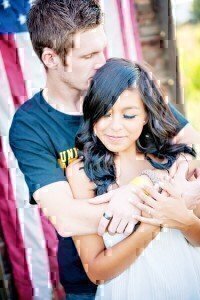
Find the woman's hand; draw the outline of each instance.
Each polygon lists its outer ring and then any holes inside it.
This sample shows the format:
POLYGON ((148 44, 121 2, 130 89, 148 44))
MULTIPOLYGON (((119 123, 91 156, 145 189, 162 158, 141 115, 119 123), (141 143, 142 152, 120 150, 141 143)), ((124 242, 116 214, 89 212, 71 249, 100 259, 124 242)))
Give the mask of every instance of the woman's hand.
POLYGON ((143 201, 143 203, 137 202, 133 203, 137 208, 151 216, 152 217, 136 216, 135 217, 137 220, 142 222, 154 225, 159 225, 165 227, 180 229, 180 230, 184 229, 192 224, 195 216, 194 217, 193 211, 189 210, 186 205, 184 200, 174 184, 173 180, 169 182, 165 182, 162 186, 163 190, 168 194, 161 194, 152 187, 145 186, 144 190, 140 189, 137 190, 136 193, 143 201))

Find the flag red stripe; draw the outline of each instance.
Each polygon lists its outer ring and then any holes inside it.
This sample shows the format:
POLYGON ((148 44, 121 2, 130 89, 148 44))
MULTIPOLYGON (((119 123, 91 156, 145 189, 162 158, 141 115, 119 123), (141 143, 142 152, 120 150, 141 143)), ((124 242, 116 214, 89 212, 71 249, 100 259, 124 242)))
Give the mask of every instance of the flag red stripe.
MULTIPOLYGON (((18 54, 18 49, 15 43, 13 35, 5 34, 0 36, 0 49, 2 56, 11 93, 15 107, 19 106, 27 100, 27 93, 22 71, 18 54)), ((52 244, 57 243, 56 236, 51 234, 50 224, 43 221, 43 227, 44 235, 47 245, 50 240, 52 244)), ((49 262, 50 267, 49 268, 53 270, 53 273, 59 273, 57 264, 55 262, 55 256, 52 260, 52 250, 47 246, 47 251, 49 262)), ((17 272, 21 268, 25 270, 24 267, 20 263, 21 259, 16 260, 18 263, 15 262, 11 253, 10 253, 9 257, 11 261, 13 272, 17 272)), ((21 250, 21 255, 25 255, 24 250, 22 253, 23 245, 23 241, 21 235, 20 237, 22 244, 19 249, 19 253, 21 250)), ((9 186, 7 186, 8 192, 12 193, 12 183, 9 180, 9 186)), ((13 227, 13 234, 18 235, 19 229, 13 227)), ((29 278, 29 271, 27 266, 25 277, 29 278)), ((16 279, 16 285, 19 285, 19 280, 22 276, 18 276, 16 279)), ((13 194, 12 195, 13 207, 15 206, 15 202, 13 194)), ((55 284, 55 280, 53 280, 52 285, 57 285, 58 287, 58 282, 55 284)), ((4 201, 6 206, 8 200, 5 197, 4 201)), ((7 246, 10 246, 10 240, 8 240, 7 246)), ((32 288, 30 281, 28 285, 32 288)), ((31 299, 31 297, 27 297, 26 299, 31 299)), ((25 298, 20 298, 22 300, 25 298)), ((3 202, 3 195, 2 200, 3 202)), ((6 230, 5 233, 6 236, 6 230)), ((12 242, 11 245, 12 248, 12 242)), ((19 287, 20 290, 20 284, 19 287)))
POLYGON ((43 214, 41 210, 40 209, 40 213, 43 229, 45 233, 46 249, 47 247, 49 261, 50 267, 50 277, 54 290, 54 294, 58 299, 62 299, 62 298, 65 294, 63 289, 60 283, 59 276, 58 265, 57 256, 57 252, 58 242, 55 230, 52 224, 47 219, 43 214))
POLYGON ((26 259, 24 246, 16 207, 8 168, 7 169, 5 157, 3 153, 2 142, 0 138, 0 179, 1 177, 0 186, 0 218, 1 224, 10 261, 12 265, 12 271, 14 279, 15 286, 20 300, 32 299, 33 291, 31 281, 27 264, 26 259))
POLYGON ((17 107, 22 104, 26 99, 27 101, 27 94, 22 72, 19 59, 18 53, 18 49, 17 49, 13 34, 1 34, 0 37, 0 49, 3 60, 11 92, 15 107, 17 107))

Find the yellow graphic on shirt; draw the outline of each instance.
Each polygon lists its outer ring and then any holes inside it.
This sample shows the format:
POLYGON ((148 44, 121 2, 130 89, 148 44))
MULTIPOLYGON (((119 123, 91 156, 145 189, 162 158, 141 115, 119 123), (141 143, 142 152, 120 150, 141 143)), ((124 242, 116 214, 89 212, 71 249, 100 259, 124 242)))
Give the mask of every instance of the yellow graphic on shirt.
POLYGON ((72 148, 61 152, 59 152, 59 157, 58 162, 61 168, 64 169, 71 163, 78 158, 78 152, 76 148, 72 148))

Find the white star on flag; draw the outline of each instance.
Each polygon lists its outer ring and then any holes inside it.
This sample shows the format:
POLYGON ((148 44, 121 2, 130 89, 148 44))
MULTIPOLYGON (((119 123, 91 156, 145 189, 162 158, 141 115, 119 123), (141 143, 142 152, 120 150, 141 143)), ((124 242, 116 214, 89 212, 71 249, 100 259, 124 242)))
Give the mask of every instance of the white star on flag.
POLYGON ((22 25, 26 23, 26 16, 22 14, 20 14, 18 20, 20 23, 22 25))
POLYGON ((5 10, 6 9, 10 7, 10 4, 8 0, 4 0, 2 3, 2 4, 5 10))

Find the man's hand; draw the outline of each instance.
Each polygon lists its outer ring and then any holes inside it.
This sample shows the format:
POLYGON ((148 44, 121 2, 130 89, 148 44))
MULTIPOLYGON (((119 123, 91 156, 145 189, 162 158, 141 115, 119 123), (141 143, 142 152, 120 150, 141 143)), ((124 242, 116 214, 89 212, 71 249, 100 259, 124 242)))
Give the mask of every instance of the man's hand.
POLYGON ((188 175, 188 165, 186 162, 180 164, 176 173, 173 179, 177 190, 181 193, 183 199, 185 199, 186 205, 189 209, 193 209, 200 201, 200 170, 196 169, 189 173, 189 178, 188 175))
MULTIPOLYGON (((104 216, 101 218, 98 229, 98 234, 102 236, 108 226, 108 232, 112 234, 117 233, 124 233, 128 235, 132 233, 135 225, 138 221, 133 217, 140 214, 140 210, 135 207, 130 203, 134 198, 136 202, 141 200, 133 193, 131 184, 119 188, 113 192, 113 194, 106 210, 105 215, 113 219, 109 220, 104 216)), ((102 199, 93 198, 88 203, 95 204, 102 204, 102 199)))
POLYGON ((168 171, 168 173, 169 177, 174 178, 174 177, 178 171, 180 169, 178 168, 182 168, 184 167, 185 172, 184 174, 188 171, 189 167, 189 162, 193 159, 191 155, 187 154, 183 154, 181 153, 173 164, 171 168, 168 171))

